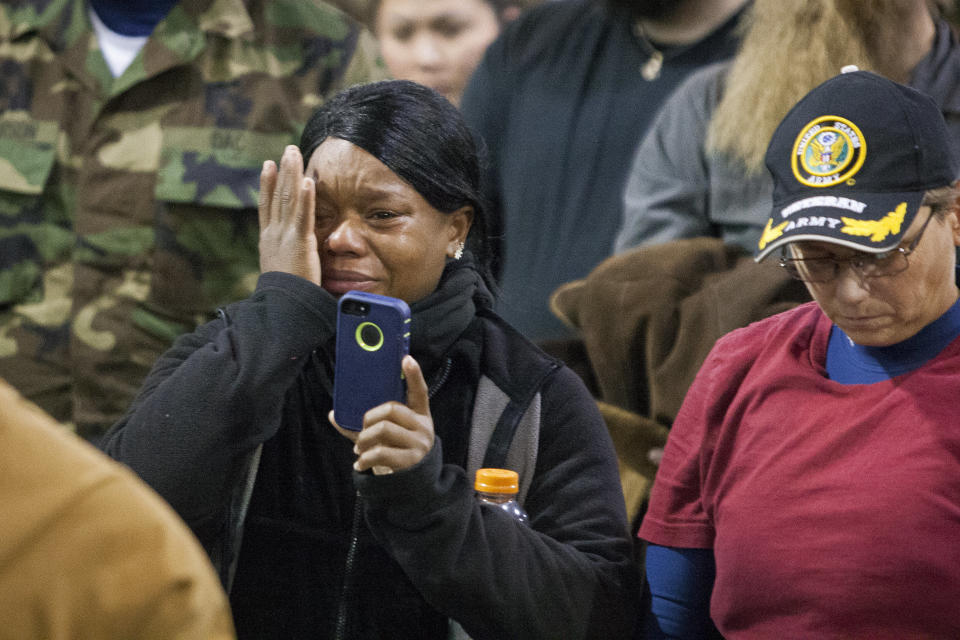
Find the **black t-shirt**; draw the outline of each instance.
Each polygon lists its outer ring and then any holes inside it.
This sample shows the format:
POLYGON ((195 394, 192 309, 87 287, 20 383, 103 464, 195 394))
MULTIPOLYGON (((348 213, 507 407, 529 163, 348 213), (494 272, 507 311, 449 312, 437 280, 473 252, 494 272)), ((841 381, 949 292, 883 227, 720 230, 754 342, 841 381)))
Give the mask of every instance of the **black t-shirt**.
POLYGON ((701 41, 689 46, 663 50, 665 60, 657 80, 644 81, 640 70, 651 54, 628 21, 611 17, 595 0, 581 0, 540 4, 509 25, 492 45, 471 80, 461 106, 470 125, 483 139, 489 151, 488 195, 502 223, 504 250, 501 277, 502 290, 498 312, 514 326, 534 340, 566 337, 569 330, 548 310, 548 297, 560 284, 583 277, 612 252, 614 239, 622 220, 622 198, 626 177, 639 141, 663 100, 695 69, 731 56, 737 43, 732 35, 739 13, 701 41))

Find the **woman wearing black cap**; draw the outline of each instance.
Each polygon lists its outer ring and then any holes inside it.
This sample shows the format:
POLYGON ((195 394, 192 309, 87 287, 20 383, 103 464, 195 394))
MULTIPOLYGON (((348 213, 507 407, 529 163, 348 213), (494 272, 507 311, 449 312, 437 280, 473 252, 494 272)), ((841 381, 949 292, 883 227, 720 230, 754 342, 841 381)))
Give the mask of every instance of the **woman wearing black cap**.
POLYGON ((780 249, 780 265, 805 283, 815 301, 729 334, 718 341, 687 395, 670 435, 640 535, 648 542, 647 571, 652 597, 648 636, 702 637, 713 624, 726 638, 957 638, 960 628, 960 432, 957 428, 956 398, 960 396, 960 321, 955 253, 960 243, 958 164, 938 108, 926 96, 872 74, 852 70, 818 86, 790 111, 772 138, 766 160, 775 182, 773 211, 759 246, 758 261, 780 249))

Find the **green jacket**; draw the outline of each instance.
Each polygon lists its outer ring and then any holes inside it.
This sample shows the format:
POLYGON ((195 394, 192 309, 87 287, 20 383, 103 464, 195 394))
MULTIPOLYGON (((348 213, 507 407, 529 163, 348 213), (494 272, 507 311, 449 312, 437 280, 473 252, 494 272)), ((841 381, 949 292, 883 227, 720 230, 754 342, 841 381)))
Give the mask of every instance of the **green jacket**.
POLYGON ((265 159, 279 157, 285 145, 294 143, 311 112, 339 88, 387 77, 372 36, 357 23, 321 0, 182 0, 158 26, 132 65, 117 79, 110 74, 99 48, 83 0, 14 0, 0 5, 0 375, 62 422, 72 423, 85 438, 97 437, 124 412, 154 360, 181 334, 213 316, 217 307, 250 294, 258 276, 258 226, 256 208, 260 169, 265 159))

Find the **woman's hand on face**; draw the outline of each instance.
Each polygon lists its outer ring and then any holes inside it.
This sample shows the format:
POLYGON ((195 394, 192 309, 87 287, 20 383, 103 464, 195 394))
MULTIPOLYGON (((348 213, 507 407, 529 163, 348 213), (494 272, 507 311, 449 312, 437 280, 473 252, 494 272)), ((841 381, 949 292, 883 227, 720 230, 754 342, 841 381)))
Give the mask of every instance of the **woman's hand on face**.
POLYGON ((265 161, 260 176, 260 192, 258 205, 260 230, 259 243, 260 265, 261 272, 281 271, 302 277, 316 284, 321 285, 321 271, 317 240, 314 232, 315 212, 315 184, 312 178, 304 177, 302 157, 297 146, 289 145, 285 150, 280 162, 279 171, 274 161, 265 161))
POLYGON ((434 426, 430 412, 428 388, 418 363, 409 355, 403 359, 402 367, 407 383, 407 404, 389 402, 370 409, 364 416, 363 429, 359 432, 343 429, 335 423, 332 410, 329 415, 330 422, 345 436, 355 442, 354 452, 359 456, 354 464, 354 469, 361 472, 371 468, 378 475, 410 468, 420 462, 432 448, 434 443, 434 426))

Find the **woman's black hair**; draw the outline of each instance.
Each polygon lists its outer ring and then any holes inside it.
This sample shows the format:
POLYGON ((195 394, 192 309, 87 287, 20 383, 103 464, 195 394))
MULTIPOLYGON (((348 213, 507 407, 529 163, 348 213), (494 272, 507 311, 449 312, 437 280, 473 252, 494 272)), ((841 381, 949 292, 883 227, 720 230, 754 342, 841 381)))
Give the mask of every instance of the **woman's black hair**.
POLYGON ((458 109, 439 93, 425 86, 406 80, 385 80, 351 87, 338 93, 314 113, 304 128, 299 145, 305 166, 320 143, 331 137, 347 141, 371 154, 412 187, 434 208, 444 213, 451 213, 465 206, 473 207, 473 220, 467 243, 475 258, 478 269, 492 291, 495 287, 491 273, 491 253, 485 202, 480 188, 481 174, 480 148, 458 109))

